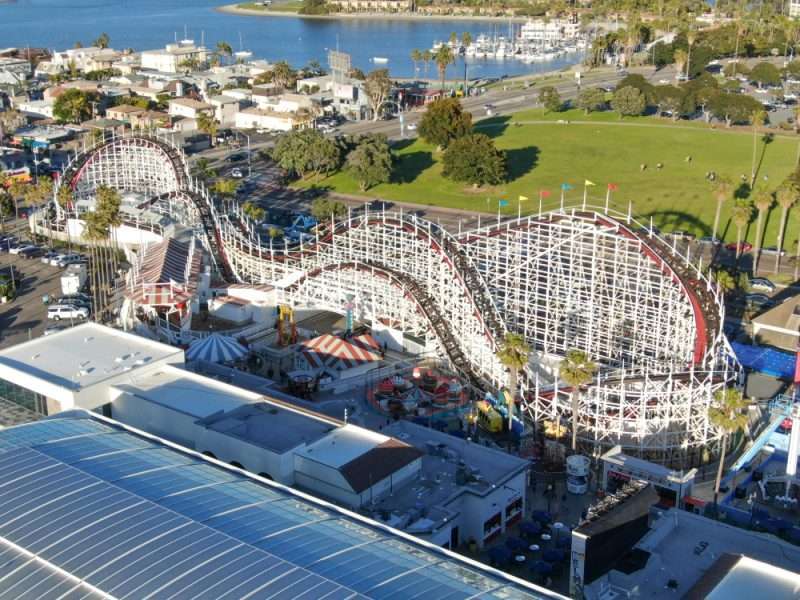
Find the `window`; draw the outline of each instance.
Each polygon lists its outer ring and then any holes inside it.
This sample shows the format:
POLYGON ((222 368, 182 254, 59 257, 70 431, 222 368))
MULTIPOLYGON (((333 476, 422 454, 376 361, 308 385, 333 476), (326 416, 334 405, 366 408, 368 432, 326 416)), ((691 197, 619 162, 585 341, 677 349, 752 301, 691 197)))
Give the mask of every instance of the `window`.
POLYGON ((0 379, 0 397, 8 401, 28 409, 42 415, 47 415, 47 402, 45 397, 4 379, 0 379))

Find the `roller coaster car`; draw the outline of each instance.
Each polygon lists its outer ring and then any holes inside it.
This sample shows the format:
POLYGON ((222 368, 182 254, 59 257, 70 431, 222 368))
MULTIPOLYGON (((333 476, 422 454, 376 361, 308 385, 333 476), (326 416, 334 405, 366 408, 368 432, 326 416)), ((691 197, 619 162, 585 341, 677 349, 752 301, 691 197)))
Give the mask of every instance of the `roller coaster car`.
POLYGON ((503 422, 504 420, 501 414, 487 401, 482 401, 477 404, 477 423, 480 428, 490 433, 500 433, 503 429, 503 422))

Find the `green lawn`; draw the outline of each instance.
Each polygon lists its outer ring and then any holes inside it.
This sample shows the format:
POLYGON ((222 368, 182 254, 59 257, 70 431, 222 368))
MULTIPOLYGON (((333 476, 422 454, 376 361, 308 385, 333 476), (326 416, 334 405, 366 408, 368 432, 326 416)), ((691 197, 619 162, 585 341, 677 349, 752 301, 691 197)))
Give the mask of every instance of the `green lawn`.
MULTIPOLYGON (((607 183, 616 183, 620 189, 612 195, 612 207, 623 211, 631 201, 635 217, 647 222, 652 217, 655 225, 666 230, 687 230, 699 236, 710 234, 715 208, 706 174, 711 171, 738 179, 751 171, 753 134, 708 127, 700 123, 677 122, 649 117, 620 120, 615 114, 608 112, 585 116, 580 110, 546 115, 538 109, 478 122, 478 130, 496 138, 497 146, 508 151, 510 182, 497 188, 476 191, 443 178, 435 149, 421 141, 397 144, 398 163, 394 182, 369 189, 368 197, 483 211, 496 212, 500 197, 510 202, 503 212, 516 214, 519 195, 531 198, 522 204, 523 212, 538 210, 538 190, 550 190, 552 195, 545 203, 545 208, 558 206, 560 183, 568 182, 575 187, 567 196, 568 204, 582 201, 584 179, 598 184, 590 190, 590 202, 604 204, 607 183)), ((757 187, 775 188, 794 168, 800 138, 779 135, 769 144, 758 141, 758 170, 757 187)), ((357 183, 345 172, 319 181, 299 183, 304 186, 316 184, 344 193, 360 194, 357 183)), ((767 219, 766 245, 774 244, 780 211, 774 208, 767 219)), ((728 218, 728 205, 721 220, 721 235, 730 240, 735 238, 735 230, 728 218)), ((789 239, 793 239, 800 223, 799 205, 790 218, 789 239)), ((747 233, 748 240, 756 236, 752 225, 747 233)))
POLYGON ((295 13, 299 11, 303 4, 301 0, 287 0, 285 1, 273 2, 273 4, 267 7, 259 5, 254 2, 245 3, 241 3, 237 5, 240 9, 259 10, 266 12, 290 12, 295 13))

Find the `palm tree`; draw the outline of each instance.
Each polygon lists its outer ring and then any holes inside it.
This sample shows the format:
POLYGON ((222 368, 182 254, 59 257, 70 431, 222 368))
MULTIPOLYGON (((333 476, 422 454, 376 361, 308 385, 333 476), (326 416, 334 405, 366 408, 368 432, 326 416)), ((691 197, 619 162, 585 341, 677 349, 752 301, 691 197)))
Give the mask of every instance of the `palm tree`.
POLYGON ((213 115, 203 112, 201 112, 196 119, 198 129, 211 137, 211 145, 214 146, 217 133, 220 124, 214 119, 213 115))
POLYGON ((561 362, 559 368, 559 377, 571 386, 572 424, 572 449, 574 453, 577 447, 578 415, 580 388, 591 382, 597 370, 597 365, 591 361, 587 353, 580 350, 573 349, 568 351, 565 357, 561 362))
POLYGON ((763 190, 757 193, 754 201, 754 205, 757 210, 757 218, 755 248, 753 270, 754 277, 757 273, 758 267, 762 243, 763 243, 762 232, 764 221, 764 217, 766 213, 773 205, 773 193, 763 190))
POLYGON ((451 32, 450 36, 449 37, 449 44, 451 47, 456 45, 454 44, 456 44, 458 40, 458 36, 456 32, 451 32))
POLYGON ((471 45, 473 40, 472 39, 471 33, 467 31, 466 31, 462 33, 461 40, 462 47, 465 49, 471 45))
POLYGON ((749 30, 749 24, 748 22, 740 12, 736 21, 737 21, 736 32, 736 38, 734 54, 734 63, 733 76, 735 77, 737 74, 738 60, 740 40, 742 36, 747 34, 749 30))
POLYGON ((411 52, 411 59, 414 65, 414 72, 416 76, 418 73, 418 63, 423 60, 423 54, 420 50, 415 48, 411 52))
POLYGON ((750 185, 752 189, 755 182, 756 174, 757 139, 758 128, 762 126, 766 120, 766 112, 762 109, 755 109, 751 115, 751 123, 753 130, 753 146, 751 170, 751 176, 750 185))
POLYGON ((232 47, 226 41, 221 41, 216 44, 216 49, 218 54, 230 58, 233 54, 232 47))
POLYGON ((787 181, 776 191, 776 198, 778 203, 781 208, 781 213, 777 243, 777 249, 774 272, 778 274, 780 267, 780 262, 787 220, 788 216, 788 212, 800 198, 800 186, 793 182, 787 181))
POLYGON ((724 295, 728 294, 736 288, 736 281, 729 271, 723 270, 719 270, 715 275, 715 279, 720 289, 724 295))
POLYGON ((734 190, 734 185, 731 179, 726 176, 720 176, 714 184, 713 195, 716 201, 716 210, 712 234, 712 239, 716 241, 722 205, 733 196, 734 190))
POLYGON ((433 59, 433 55, 430 50, 423 50, 422 57, 423 63, 425 76, 427 79, 427 76, 429 65, 433 59))
POLYGON ((674 62, 676 71, 676 80, 683 72, 685 67, 688 63, 688 56, 686 51, 680 48, 674 51, 673 58, 674 62))
POLYGON ((205 180, 215 177, 217 173, 216 170, 211 167, 208 158, 202 157, 195 162, 193 170, 194 175, 200 179, 205 180))
POLYGON ((691 54, 692 48, 696 40, 697 33, 693 30, 689 30, 686 35, 688 47, 686 66, 686 76, 687 80, 690 79, 691 59, 691 54))
POLYGON ((509 432, 512 427, 512 419, 514 412, 514 404, 517 392, 519 372, 528 364, 528 360, 530 348, 521 334, 507 333, 503 341, 501 348, 497 351, 497 356, 501 363, 509 369, 510 373, 510 397, 508 409, 509 432))
POLYGON ((722 432, 719 462, 714 491, 714 504, 716 507, 724 466, 724 462, 728 437, 733 434, 744 429, 748 421, 745 411, 749 403, 744 398, 741 390, 733 388, 727 388, 716 391, 714 398, 715 402, 708 410, 708 417, 711 424, 722 432))
POLYGON ((441 81, 441 89, 444 90, 445 86, 446 68, 455 61, 454 55, 450 47, 444 44, 442 44, 437 50, 435 54, 434 59, 437 65, 441 81))
POLYGON ((733 208, 731 217, 737 231, 737 238, 736 253, 735 257, 737 262, 741 255, 742 249, 742 237, 744 228, 750 221, 752 217, 753 208, 751 204, 744 200, 739 200, 733 208))

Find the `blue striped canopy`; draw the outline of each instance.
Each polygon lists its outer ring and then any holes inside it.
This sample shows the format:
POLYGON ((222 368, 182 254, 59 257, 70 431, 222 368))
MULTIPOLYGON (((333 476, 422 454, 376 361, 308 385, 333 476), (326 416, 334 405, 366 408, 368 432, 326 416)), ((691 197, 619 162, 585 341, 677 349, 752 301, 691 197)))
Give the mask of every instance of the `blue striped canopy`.
POLYGON ((191 361, 202 360, 217 363, 222 363, 236 360, 248 354, 248 350, 232 338, 214 333, 203 339, 197 340, 186 350, 185 357, 187 361, 191 361))

